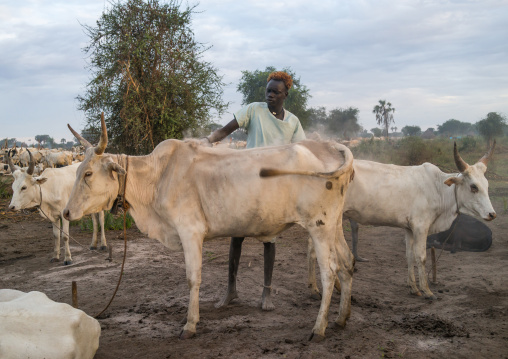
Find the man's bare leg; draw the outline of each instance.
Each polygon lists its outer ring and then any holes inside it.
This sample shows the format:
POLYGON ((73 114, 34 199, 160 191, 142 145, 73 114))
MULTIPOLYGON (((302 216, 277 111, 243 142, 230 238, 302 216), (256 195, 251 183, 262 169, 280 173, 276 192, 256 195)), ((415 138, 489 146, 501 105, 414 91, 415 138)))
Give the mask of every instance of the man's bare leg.
POLYGON ((227 292, 224 297, 215 304, 215 308, 220 308, 229 304, 233 299, 238 298, 238 295, 236 289, 236 281, 238 269, 239 264, 241 255, 242 244, 245 238, 246 237, 232 237, 230 244, 229 258, 228 277, 228 283, 227 292))
POLYGON ((275 309, 271 299, 271 283, 274 265, 275 255, 275 243, 264 243, 264 287, 263 289, 261 306, 263 310, 270 311, 275 309))
POLYGON ((367 262, 370 260, 360 257, 358 254, 358 238, 359 226, 357 222, 351 219, 349 219, 352 235, 352 252, 354 256, 356 261, 361 262, 367 262))

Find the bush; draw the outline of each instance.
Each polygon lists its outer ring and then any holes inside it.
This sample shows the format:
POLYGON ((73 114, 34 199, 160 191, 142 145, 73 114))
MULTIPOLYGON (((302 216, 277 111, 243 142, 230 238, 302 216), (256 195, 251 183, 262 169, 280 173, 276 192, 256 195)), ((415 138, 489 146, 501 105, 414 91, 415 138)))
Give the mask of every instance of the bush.
POLYGON ((4 177, 0 177, 0 198, 4 199, 5 198, 10 198, 12 195, 12 190, 11 186, 12 182, 12 177, 10 176, 2 176, 4 177))
POLYGON ((458 148, 459 152, 470 152, 476 150, 477 142, 475 138, 473 137, 466 137, 459 141, 458 148))
POLYGON ((419 165, 425 162, 430 162, 432 159, 432 151, 422 138, 414 136, 409 136, 411 137, 406 137, 400 140, 398 144, 399 149, 398 152, 400 159, 399 163, 403 165, 419 165))
POLYGON ((394 141, 387 140, 377 140, 373 137, 369 140, 361 141, 359 145, 352 148, 351 150, 355 158, 374 161, 386 163, 392 163, 394 150, 393 152, 394 141))

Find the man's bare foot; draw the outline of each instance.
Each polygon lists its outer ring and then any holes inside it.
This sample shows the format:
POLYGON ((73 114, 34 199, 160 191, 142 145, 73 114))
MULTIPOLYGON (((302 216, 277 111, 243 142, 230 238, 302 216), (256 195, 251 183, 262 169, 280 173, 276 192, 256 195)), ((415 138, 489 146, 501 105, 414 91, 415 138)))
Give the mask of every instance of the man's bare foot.
POLYGON ((261 306, 262 310, 267 311, 272 311, 276 308, 275 307, 272 302, 271 297, 271 289, 265 287, 263 290, 261 306))

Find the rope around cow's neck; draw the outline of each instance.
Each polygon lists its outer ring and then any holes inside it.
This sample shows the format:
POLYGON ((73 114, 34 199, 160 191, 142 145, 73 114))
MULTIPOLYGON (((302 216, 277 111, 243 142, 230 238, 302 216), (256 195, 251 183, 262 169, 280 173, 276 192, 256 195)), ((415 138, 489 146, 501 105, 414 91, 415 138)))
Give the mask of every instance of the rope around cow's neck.
MULTIPOLYGON (((128 156, 126 158, 126 172, 124 178, 123 192, 122 196, 124 200, 123 203, 123 219, 124 249, 124 253, 119 278, 114 292, 110 300, 104 309, 98 314, 93 317, 96 319, 106 311, 109 307, 115 297, 122 279, 124 266, 126 258, 127 247, 126 232, 126 214, 129 207, 128 203, 125 200, 125 195, 127 179, 128 165, 129 165, 128 156)), ((51 221, 49 217, 42 209, 42 192, 41 185, 38 183, 40 192, 40 203, 38 206, 41 212, 47 219, 51 221)), ((83 247, 85 247, 75 239, 68 233, 66 233, 67 237, 73 239, 77 243, 83 247)), ((60 235, 65 234, 62 228, 62 224, 59 225, 60 235)))
POLYGON ((129 164, 128 156, 126 156, 126 166, 122 194, 123 202, 122 200, 123 212, 123 223, 124 245, 124 253, 119 278, 114 292, 110 300, 104 309, 98 314, 93 317, 96 319, 106 311, 112 302, 115 297, 122 279, 124 266, 126 258, 127 249, 126 228, 126 218, 127 210, 129 209, 129 205, 125 199, 127 176, 129 164))

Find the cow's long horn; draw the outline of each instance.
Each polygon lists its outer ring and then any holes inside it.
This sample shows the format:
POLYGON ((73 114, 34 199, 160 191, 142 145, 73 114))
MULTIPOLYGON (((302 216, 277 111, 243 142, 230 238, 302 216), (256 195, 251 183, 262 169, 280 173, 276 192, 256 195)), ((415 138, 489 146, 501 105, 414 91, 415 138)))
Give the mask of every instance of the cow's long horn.
POLYGON ((31 153, 27 148, 27 150, 29 154, 30 161, 29 162, 29 166, 27 170, 27 174, 29 175, 33 175, 34 170, 35 166, 35 163, 31 153))
POLYGON ((458 169, 461 173, 465 171, 469 166, 460 156, 458 152, 456 142, 454 142, 454 157, 455 163, 458 169))
POLYGON ((78 140, 81 144, 82 145, 87 149, 88 148, 93 147, 91 144, 78 133, 68 124, 68 127, 69 129, 72 133, 78 140))
POLYGON ((11 151, 10 149, 9 149, 7 157, 8 157, 8 162, 10 169, 12 173, 16 170, 16 168, 13 163, 10 155, 11 151))
POLYGON ((489 150, 489 151, 478 161, 484 163, 486 166, 489 161, 493 153, 496 143, 495 139, 492 144, 489 150))
POLYGON ((105 122, 104 118, 104 114, 102 111, 101 116, 101 129, 102 127, 101 135, 99 143, 95 149, 95 153, 98 155, 102 155, 104 152, 106 148, 108 140, 107 131, 105 122))

